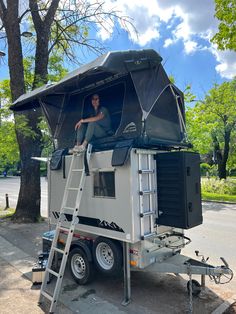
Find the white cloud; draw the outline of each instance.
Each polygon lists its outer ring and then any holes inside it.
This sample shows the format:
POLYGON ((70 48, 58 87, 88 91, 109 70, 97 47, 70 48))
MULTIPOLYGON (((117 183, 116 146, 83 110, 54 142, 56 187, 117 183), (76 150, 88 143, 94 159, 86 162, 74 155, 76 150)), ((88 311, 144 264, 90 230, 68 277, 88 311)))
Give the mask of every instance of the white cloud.
POLYGON ((166 48, 173 44, 174 44, 175 41, 173 39, 169 38, 167 38, 164 43, 164 48, 166 48))
MULTIPOLYGON (((223 77, 230 78, 236 73, 236 52, 220 52, 210 43, 210 39, 217 30, 218 21, 214 18, 214 0, 150 0, 146 1, 140 0, 108 0, 104 2, 110 7, 120 10, 123 14, 133 18, 133 23, 139 34, 138 38, 132 28, 129 35, 131 40, 142 47, 150 44, 152 41, 162 39, 164 42, 164 49, 179 42, 183 42, 184 54, 193 54, 197 51, 207 50, 212 53, 218 63, 215 70, 223 77)), ((102 40, 109 39, 110 33, 101 29, 99 34, 102 40)), ((114 25, 108 28, 110 32, 114 25)))
POLYGON ((195 42, 190 40, 186 40, 188 41, 185 41, 185 50, 187 54, 190 54, 196 51, 198 46, 199 45, 195 42))
POLYGON ((226 79, 231 79, 236 76, 236 53, 231 51, 220 51, 216 50, 214 46, 211 49, 212 52, 216 58, 217 62, 219 63, 215 68, 218 73, 223 77, 228 78, 226 79))

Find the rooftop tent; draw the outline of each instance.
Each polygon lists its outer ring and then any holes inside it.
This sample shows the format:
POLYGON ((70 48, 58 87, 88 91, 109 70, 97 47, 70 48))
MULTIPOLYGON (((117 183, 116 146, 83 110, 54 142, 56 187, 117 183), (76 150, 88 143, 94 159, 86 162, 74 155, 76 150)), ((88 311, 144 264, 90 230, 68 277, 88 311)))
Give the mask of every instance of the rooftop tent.
POLYGON ((102 105, 107 108, 111 116, 114 135, 110 137, 97 140, 97 145, 106 145, 114 146, 119 140, 131 139, 139 146, 143 147, 172 146, 185 147, 184 129, 185 117, 183 95, 181 91, 170 82, 161 64, 162 59, 158 53, 153 50, 124 51, 110 52, 70 73, 57 83, 41 87, 18 98, 10 109, 17 111, 29 110, 40 106, 48 122, 53 138, 58 140, 59 147, 72 146, 74 139, 74 125, 78 120, 87 116, 91 108, 91 94, 99 93, 102 105))

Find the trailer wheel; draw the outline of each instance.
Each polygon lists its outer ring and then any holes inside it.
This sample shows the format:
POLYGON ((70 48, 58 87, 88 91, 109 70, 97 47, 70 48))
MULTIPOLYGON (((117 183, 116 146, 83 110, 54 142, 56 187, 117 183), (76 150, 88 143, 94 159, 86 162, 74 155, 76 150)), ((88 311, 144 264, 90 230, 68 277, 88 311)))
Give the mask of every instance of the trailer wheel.
POLYGON ((119 274, 122 268, 122 261, 123 259, 121 246, 113 240, 107 238, 101 237, 97 237, 94 243, 93 250, 93 252, 94 262, 99 270, 105 274, 110 275, 115 275, 119 274))
POLYGON ((92 264, 88 259, 86 254, 85 253, 81 248, 77 247, 73 249, 72 249, 69 255, 69 265, 72 276, 75 281, 80 285, 84 285, 91 281, 92 278, 94 273, 93 274, 93 269, 92 264))
MULTIPOLYGON (((201 291, 201 287, 200 283, 196 280, 193 279, 192 282, 192 294, 193 296, 197 296, 199 295, 201 291)), ((190 279, 187 283, 187 286, 188 294, 190 294, 190 279)))

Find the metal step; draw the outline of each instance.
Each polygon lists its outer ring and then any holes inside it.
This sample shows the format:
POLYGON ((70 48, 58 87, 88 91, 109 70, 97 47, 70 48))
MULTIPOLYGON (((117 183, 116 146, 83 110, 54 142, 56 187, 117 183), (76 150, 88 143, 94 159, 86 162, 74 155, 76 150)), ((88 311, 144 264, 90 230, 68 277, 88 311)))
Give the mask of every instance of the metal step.
POLYGON ((67 233, 69 232, 70 228, 68 228, 60 226, 59 228, 61 232, 62 231, 63 231, 67 233))
POLYGON ((52 301, 53 300, 53 296, 48 293, 45 291, 41 291, 41 294, 49 300, 52 301))
POLYGON ((59 253, 64 254, 65 251, 56 247, 53 247, 53 251, 54 250, 59 253))
POLYGON ((78 191, 79 190, 79 186, 78 188, 74 188, 70 187, 71 188, 67 188, 67 190, 72 191, 78 191))
POLYGON ((54 276, 58 278, 59 277, 59 273, 58 273, 51 269, 48 268, 45 270, 54 276))
POLYGON ((153 215, 155 214, 155 211, 150 211, 148 212, 140 213, 140 216, 141 218, 153 215))
POLYGON ((142 197, 142 195, 146 195, 155 194, 156 192, 156 190, 142 190, 144 191, 139 191, 139 193, 142 197))
POLYGON ((154 173, 154 169, 141 169, 137 171, 139 172, 137 173, 142 174, 153 174, 154 173))
POLYGON ((71 211, 73 213, 75 209, 76 208, 69 207, 66 207, 62 208, 62 209, 61 213, 65 213, 66 215, 65 211, 71 211))

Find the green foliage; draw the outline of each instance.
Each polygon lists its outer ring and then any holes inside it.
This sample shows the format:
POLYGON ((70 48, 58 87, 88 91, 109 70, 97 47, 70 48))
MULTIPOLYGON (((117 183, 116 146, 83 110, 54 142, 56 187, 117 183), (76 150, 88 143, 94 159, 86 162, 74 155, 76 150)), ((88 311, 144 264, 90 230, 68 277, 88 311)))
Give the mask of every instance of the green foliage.
POLYGON ((193 144, 194 150, 198 151, 202 154, 207 154, 212 147, 212 143, 209 125, 206 123, 202 117, 201 113, 201 109, 199 107, 197 103, 196 106, 192 108, 187 108, 186 113, 187 131, 190 142, 193 144))
POLYGON ((217 174, 217 169, 215 165, 212 165, 212 166, 206 163, 201 163, 200 166, 201 176, 216 176, 217 174))
MULTIPOLYGON (((0 171, 15 168, 16 163, 19 161, 19 151, 15 133, 15 124, 17 127, 18 131, 22 133, 26 138, 27 136, 34 137, 38 135, 30 129, 27 124, 27 120, 24 114, 19 114, 15 115, 15 122, 12 112, 8 107, 12 104, 11 99, 10 84, 9 80, 4 80, 0 82, 0 95, 2 107, 0 109, 0 171)), ((53 54, 50 58, 49 63, 49 72, 48 79, 53 82, 60 80, 63 76, 67 74, 67 70, 62 66, 62 56, 53 54)), ((42 117, 38 124, 39 127, 42 132, 43 156, 49 156, 53 149, 52 140, 45 119, 42 117)), ((24 60, 25 79, 26 91, 31 91, 34 79, 34 58, 29 57, 24 60)))
POLYGON ((0 218, 2 219, 11 217, 15 212, 15 209, 11 208, 9 208, 5 210, 4 208, 0 208, 0 218))
POLYGON ((214 193, 224 195, 222 194, 231 195, 235 195, 236 197, 236 182, 233 180, 228 180, 230 179, 224 180, 220 180, 216 178, 212 178, 206 179, 208 178, 202 178, 201 182, 201 186, 202 192, 214 193))
POLYGON ((25 86, 26 92, 32 90, 33 83, 34 79, 34 75, 33 68, 34 58, 32 57, 28 57, 23 60, 24 68, 25 82, 25 86))
POLYGON ((3 121, 1 122, 0 133, 0 170, 1 172, 6 169, 12 168, 19 160, 19 153, 18 146, 15 133, 14 124, 12 121, 3 121))
POLYGON ((188 84, 185 89, 184 92, 184 97, 185 103, 190 103, 194 101, 196 97, 192 92, 191 89, 191 85, 188 84))
POLYGON ((62 79, 68 72, 68 70, 67 69, 63 67, 63 59, 62 55, 54 54, 52 54, 49 59, 49 64, 48 68, 49 72, 48 77, 48 81, 55 82, 56 82, 62 79))
POLYGON ((223 50, 229 49, 232 50, 236 51, 236 1, 234 0, 215 0, 215 14, 216 18, 220 21, 218 28, 218 31, 212 39, 212 42, 216 43, 218 47, 218 49, 223 50))
MULTIPOLYGON (((191 88, 192 88, 190 84, 186 85, 185 89, 183 93, 184 93, 184 97, 185 103, 190 103, 195 100, 196 96, 192 93, 191 88)), ((175 79, 173 75, 169 75, 169 79, 172 84, 175 84, 175 79)))
POLYGON ((51 136, 50 133, 47 123, 45 119, 42 115, 41 120, 39 123, 39 128, 41 129, 42 133, 42 140, 43 146, 42 155, 43 157, 47 157, 50 156, 54 148, 53 145, 53 141, 51 136))
POLYGON ((205 154, 210 152, 215 153, 216 143, 219 148, 218 151, 223 157, 221 158, 227 158, 227 154, 224 155, 225 151, 227 148, 226 134, 229 134, 229 154, 227 166, 228 169, 236 168, 235 160, 236 136, 236 78, 232 82, 225 82, 220 85, 215 84, 214 88, 209 91, 203 102, 199 102, 192 108, 187 108, 186 115, 188 135, 190 140, 194 144, 194 149, 198 151, 202 154, 205 154))
POLYGON ((202 192, 202 200, 204 200, 224 202, 236 203, 236 196, 234 195, 225 195, 213 193, 206 192, 202 192))

